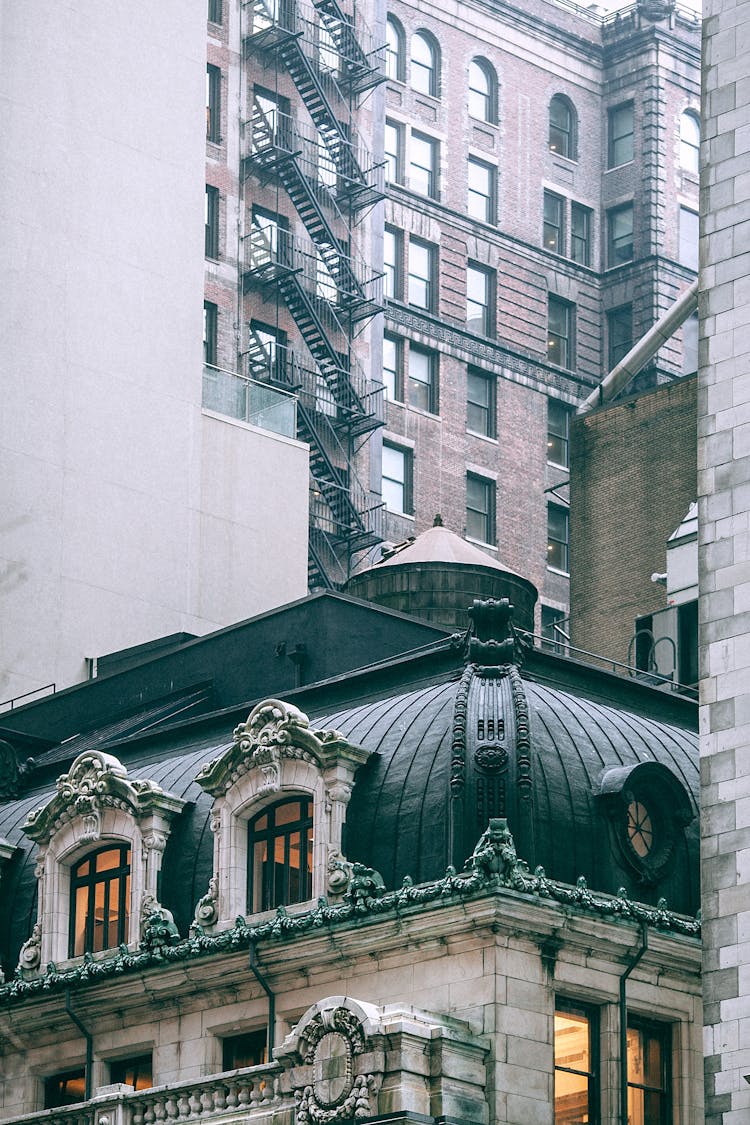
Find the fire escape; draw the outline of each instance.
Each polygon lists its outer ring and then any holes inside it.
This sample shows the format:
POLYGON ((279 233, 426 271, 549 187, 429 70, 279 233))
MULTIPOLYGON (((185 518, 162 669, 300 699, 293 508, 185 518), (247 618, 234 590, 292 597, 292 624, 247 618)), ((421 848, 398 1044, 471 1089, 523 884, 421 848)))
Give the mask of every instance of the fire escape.
POLYGON ((245 128, 243 179, 253 176, 261 186, 272 184, 286 192, 304 226, 306 237, 295 235, 280 218, 255 212, 244 238, 243 292, 255 291, 287 306, 307 350, 291 347, 250 326, 248 330, 247 373, 254 379, 278 383, 294 390, 298 397, 298 437, 309 444, 311 481, 308 579, 310 586, 336 587, 347 579, 352 555, 381 542, 382 503, 355 476, 354 457, 369 435, 384 422, 383 385, 368 378, 356 357, 353 342, 362 325, 382 308, 382 275, 375 274, 354 249, 354 229, 359 218, 382 197, 382 168, 373 164, 356 132, 352 112, 359 100, 384 79, 377 52, 363 47, 364 30, 357 31, 336 0, 318 0, 312 9, 299 0, 248 0, 244 50, 262 64, 285 67, 312 121, 303 121, 266 96, 253 95, 245 128))

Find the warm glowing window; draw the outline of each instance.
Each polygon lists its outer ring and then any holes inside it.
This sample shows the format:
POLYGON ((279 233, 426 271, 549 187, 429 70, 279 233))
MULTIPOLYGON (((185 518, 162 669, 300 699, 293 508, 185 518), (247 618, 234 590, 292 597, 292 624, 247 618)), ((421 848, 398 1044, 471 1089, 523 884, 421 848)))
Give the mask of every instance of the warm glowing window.
POLYGON ((249 822, 249 871, 248 910, 253 913, 283 905, 307 901, 312 896, 312 800, 304 798, 281 801, 265 810, 249 822))
POLYGON ((267 1028, 264 1028, 227 1037, 222 1040, 222 1069, 226 1071, 259 1065, 268 1061, 267 1042, 267 1028))
POLYGON ((69 956, 79 956, 86 952, 97 952, 115 947, 128 939, 130 887, 130 849, 125 844, 101 849, 86 856, 71 868, 71 901, 69 947, 69 956))
POLYGON ((44 1109, 57 1108, 85 1101, 85 1071, 82 1067, 76 1070, 58 1074, 47 1078, 44 1083, 44 1109))
POLYGON ((599 1119, 598 1108, 596 1062, 596 1010, 558 1000, 556 1007, 554 1025, 554 1119, 555 1125, 582 1125, 596 1125, 599 1119))
POLYGON ((150 1089, 153 1085, 153 1075, 152 1054, 148 1054, 117 1060, 110 1061, 110 1083, 125 1083, 132 1086, 136 1090, 150 1089))
POLYGON ((630 1020, 627 1029, 628 1121, 633 1125, 667 1125, 671 1121, 670 1094, 670 1030, 668 1026, 641 1021, 630 1020))

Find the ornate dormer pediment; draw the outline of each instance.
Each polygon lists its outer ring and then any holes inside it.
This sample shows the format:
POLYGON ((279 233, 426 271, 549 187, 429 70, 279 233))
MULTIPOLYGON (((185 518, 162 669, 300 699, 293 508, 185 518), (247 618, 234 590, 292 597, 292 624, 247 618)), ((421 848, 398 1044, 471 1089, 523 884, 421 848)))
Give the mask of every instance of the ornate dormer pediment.
POLYGON ((203 766, 196 779, 206 791, 215 797, 222 796, 247 773, 257 769, 261 777, 257 792, 279 789, 282 760, 300 760, 323 772, 337 765, 347 763, 352 773, 370 757, 369 752, 348 742, 342 734, 334 730, 315 730, 311 728, 308 717, 293 705, 274 699, 268 699, 256 705, 245 722, 236 727, 231 745, 217 758, 203 766))
POLYGON ((106 810, 121 810, 139 822, 148 817, 162 818, 168 822, 184 808, 184 801, 164 791, 153 781, 129 778, 127 771, 118 758, 100 751, 87 750, 75 759, 68 772, 57 779, 56 792, 47 803, 29 814, 22 829, 32 840, 45 845, 57 831, 68 822, 79 821, 83 829, 79 837, 81 841, 97 841, 101 833, 102 816, 106 810))

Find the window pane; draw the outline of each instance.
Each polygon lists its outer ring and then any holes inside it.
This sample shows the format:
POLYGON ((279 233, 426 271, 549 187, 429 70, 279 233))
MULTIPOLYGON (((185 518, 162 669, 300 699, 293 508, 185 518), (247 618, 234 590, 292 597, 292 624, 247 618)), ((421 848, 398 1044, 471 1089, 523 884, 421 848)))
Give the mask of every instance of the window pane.
POLYGON ((574 363, 573 314, 574 306, 557 298, 550 297, 548 301, 548 358, 550 362, 570 370, 574 363))
POLYGON ((608 215, 608 228, 609 236, 607 265, 611 267, 628 262, 633 259, 634 250, 633 239, 633 207, 631 203, 620 208, 610 211, 608 215))
POLYGON ((386 24, 386 76, 390 79, 397 81, 403 81, 404 74, 403 45, 403 37, 398 26, 392 18, 388 17, 386 24))
POLYGON ((476 433, 495 438, 495 386, 493 378, 482 373, 470 369, 467 373, 467 428, 476 433))
POLYGON ((558 254, 564 254, 564 199, 545 191, 543 205, 544 218, 543 223, 543 244, 546 249, 558 254))
POLYGON ((494 529, 494 496, 495 482, 468 474, 467 484, 466 534, 471 538, 487 543, 493 543, 495 538, 494 529))
POLYGON ((580 1125, 598 1120, 594 1063, 592 1056, 592 1024, 596 1013, 560 1002, 556 1007, 554 1025, 554 1055, 555 1073, 554 1077, 555 1125, 562 1123, 580 1125))
POLYGON ((434 140, 412 131, 410 152, 409 185, 412 190, 421 194, 429 196, 437 196, 436 185, 437 145, 434 140))
POLYGON ((568 467, 569 461, 569 428, 570 412, 563 404, 556 400, 548 399, 548 408, 547 461, 563 467, 568 467))
POLYGON ((575 159, 575 135, 574 124, 575 120, 572 108, 565 98, 558 96, 554 96, 550 104, 548 146, 551 151, 571 159, 575 159))
POLYGON ((386 227, 384 233, 384 268, 383 291, 386 298, 399 299, 401 286, 399 276, 401 239, 400 232, 390 227, 386 227))
POLYGON ((492 289, 489 271, 482 268, 470 265, 467 269, 467 328, 471 331, 486 335, 490 335, 494 327, 493 310, 490 305, 492 289))
POLYGON ((434 354, 412 345, 409 350, 409 404, 425 411, 434 411, 433 375, 434 369, 434 354))
POLYGON ((691 374, 698 369, 698 342, 699 322, 697 314, 693 314, 685 322, 683 326, 683 357, 682 370, 683 374, 691 374))
POLYGON ((566 572, 569 570, 568 561, 569 517, 567 510, 554 505, 548 505, 548 532, 547 565, 555 569, 566 572))
POLYGON ((132 1086, 137 1090, 147 1089, 153 1087, 152 1057, 150 1053, 129 1059, 113 1061, 110 1064, 110 1083, 126 1083, 132 1086))
POLYGON ((470 158, 468 162, 467 176, 468 186, 467 209, 469 215, 482 221, 491 223, 495 221, 494 208, 494 168, 481 162, 470 158))
POLYGON ((585 266, 590 266, 591 220, 591 212, 586 208, 574 202, 571 206, 571 257, 573 261, 585 266))
POLYGON ((403 183, 402 133, 402 128, 398 124, 387 120, 385 126, 385 176, 387 181, 393 183, 403 183))
POLYGON ((385 387, 386 397, 392 401, 401 401, 402 397, 401 378, 401 347, 399 339, 385 333, 383 343, 383 380, 385 387))
POLYGON ((607 314, 608 339, 608 358, 610 371, 629 352, 632 346, 632 305, 626 305, 607 314))
POLYGON ((429 311, 433 311, 432 274, 432 247, 411 238, 409 249, 409 303, 429 311))
POLYGON ((682 169, 697 176, 699 171, 700 124, 696 115, 690 112, 686 112, 681 115, 680 124, 680 164, 682 169))
POLYGON ((433 96, 437 94, 436 67, 436 54, 432 45, 422 33, 415 33, 412 39, 411 70, 411 85, 416 91, 433 96))
POLYGON ((391 511, 399 513, 409 512, 411 505, 410 495, 411 491, 411 465, 409 452, 384 443, 382 457, 382 496, 387 508, 391 511))
POLYGON ((469 66, 469 87, 468 108, 470 116, 479 120, 491 123, 495 121, 494 108, 494 83, 485 65, 480 63, 476 60, 472 60, 469 66))
POLYGON ((632 161, 634 153, 634 110, 633 103, 626 103, 609 111, 609 129, 608 166, 612 168, 632 161))
POLYGON ((222 1067, 225 1071, 259 1065, 267 1061, 267 1030, 265 1028, 226 1038, 222 1040, 222 1067))

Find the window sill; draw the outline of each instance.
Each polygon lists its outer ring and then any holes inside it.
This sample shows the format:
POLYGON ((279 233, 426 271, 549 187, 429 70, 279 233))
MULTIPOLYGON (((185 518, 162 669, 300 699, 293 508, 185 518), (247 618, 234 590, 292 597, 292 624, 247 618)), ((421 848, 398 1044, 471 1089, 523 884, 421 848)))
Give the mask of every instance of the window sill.
POLYGON ((476 545, 490 550, 497 554, 498 550, 497 544, 493 544, 467 535, 465 537, 466 541, 476 545))
POLYGON ((576 157, 569 157, 552 149, 548 149, 549 154, 555 159, 561 161, 566 165, 577 167, 579 163, 579 159, 576 157))
POLYGON ((571 572, 554 567, 547 564, 546 569, 549 572, 566 578, 570 578, 570 573, 571 572))
POLYGON ((388 515, 396 516, 413 522, 415 521, 415 515, 412 513, 408 513, 400 511, 390 509, 385 506, 385 510, 388 515))
POLYGON ((619 170, 625 168, 634 163, 633 159, 625 162, 621 164, 609 167, 605 169, 605 174, 609 172, 619 170))
POLYGON ((415 406, 407 404, 410 411, 421 416, 438 422, 442 422, 442 419, 440 415, 428 410, 415 406))
POLYGON ((570 466, 554 461, 547 459, 547 465, 569 472, 570 466))
POLYGON ((498 438, 472 430, 467 427, 466 433, 471 436, 490 444, 497 446, 498 444, 498 438))

